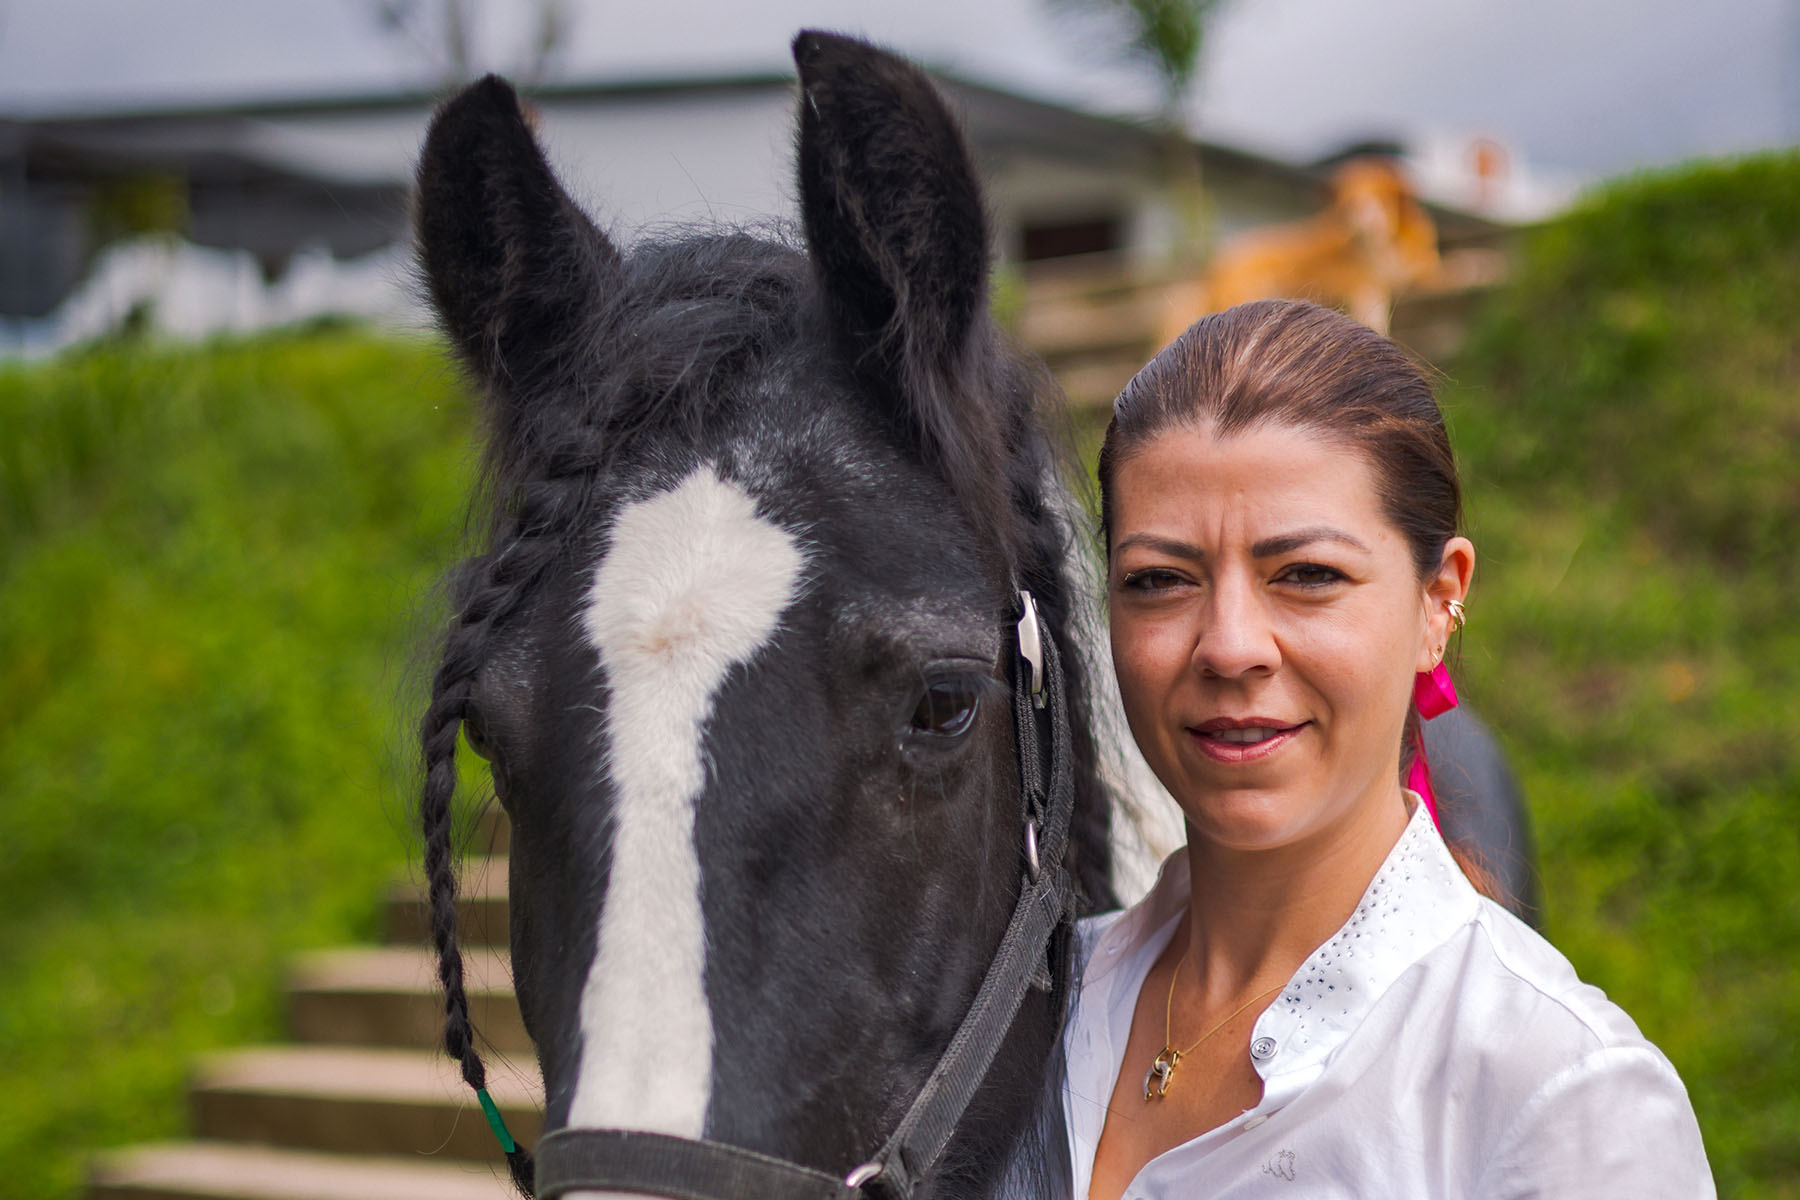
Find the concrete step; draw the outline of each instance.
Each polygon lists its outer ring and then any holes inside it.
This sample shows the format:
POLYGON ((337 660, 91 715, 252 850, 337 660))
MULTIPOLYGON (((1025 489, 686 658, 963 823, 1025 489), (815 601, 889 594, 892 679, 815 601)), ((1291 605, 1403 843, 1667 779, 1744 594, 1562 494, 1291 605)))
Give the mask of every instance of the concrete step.
POLYGON ((1161 273, 1130 262, 1115 254, 1095 254, 1059 258, 1027 264, 1023 271, 1023 292, 1032 301, 1088 300, 1120 297, 1160 286, 1165 280, 1166 272, 1161 273))
POLYGON ((1059 360, 1081 355, 1126 353, 1144 358, 1155 335, 1157 314, 1148 295, 1103 303, 1072 302, 1028 303, 1021 315, 1017 335, 1026 346, 1055 365, 1059 360))
POLYGON ((97 1161, 88 1192, 89 1200, 503 1200, 517 1196, 502 1165, 370 1156, 346 1156, 215 1142, 139 1146, 102 1155, 97 1161))
POLYGON ((1108 410, 1123 387, 1143 364, 1142 358, 1116 356, 1095 358, 1058 367, 1053 372, 1071 408, 1078 412, 1095 409, 1108 410))
MULTIPOLYGON (((301 955, 291 971, 288 991, 291 1032, 300 1042, 430 1049, 438 1046, 442 1024, 442 997, 437 984, 435 955, 415 947, 352 947, 301 955)), ((525 1031, 512 990, 510 966, 503 949, 473 946, 464 957, 472 1017, 481 1033, 502 1053, 531 1057, 534 1049, 525 1031)))
MULTIPOLYGON (((507 888, 507 859, 502 856, 473 856, 463 859, 459 881, 458 900, 459 939, 468 946, 488 945, 505 947, 508 943, 507 888)), ((421 879, 394 883, 387 896, 385 925, 388 942, 415 946, 430 941, 428 914, 423 898, 421 879)))
MULTIPOLYGON (((419 1051, 332 1047, 266 1047, 222 1054, 203 1061, 189 1096, 194 1130, 200 1139, 255 1143, 340 1154, 418 1155, 499 1163, 503 1157, 472 1092, 462 1081, 454 1063, 441 1054, 419 1051)), ((529 1145, 536 1142, 541 1126, 541 1086, 534 1061, 487 1055, 488 1089, 513 1134, 529 1145)))

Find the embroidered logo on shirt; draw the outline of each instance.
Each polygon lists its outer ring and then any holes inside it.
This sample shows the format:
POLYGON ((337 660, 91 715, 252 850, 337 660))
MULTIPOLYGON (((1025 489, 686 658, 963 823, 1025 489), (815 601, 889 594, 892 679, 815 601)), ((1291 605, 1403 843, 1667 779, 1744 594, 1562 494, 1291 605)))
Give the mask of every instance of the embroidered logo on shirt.
POLYGON ((1262 1166, 1262 1170, 1264 1174, 1290 1181, 1296 1180, 1296 1169, 1297 1161, 1295 1153, 1289 1149, 1282 1149, 1262 1166))

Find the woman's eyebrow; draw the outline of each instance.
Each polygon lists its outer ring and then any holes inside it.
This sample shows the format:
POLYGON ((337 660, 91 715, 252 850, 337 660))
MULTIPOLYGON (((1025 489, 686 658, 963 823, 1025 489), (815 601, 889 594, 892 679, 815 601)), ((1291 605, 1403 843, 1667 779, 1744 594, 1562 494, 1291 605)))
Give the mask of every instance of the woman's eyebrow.
POLYGON ((1367 545, 1359 539, 1344 531, 1332 527, 1320 526, 1295 531, 1264 539, 1253 544, 1251 548, 1252 556, 1258 558, 1275 556, 1288 553, 1316 542, 1327 541, 1345 544, 1367 553, 1373 553, 1367 545))
POLYGON ((1121 538, 1113 544, 1111 556, 1115 557, 1123 550, 1134 547, 1139 547, 1175 557, 1198 561, 1205 558, 1204 552, 1198 547, 1180 540, 1149 533, 1136 533, 1121 538))

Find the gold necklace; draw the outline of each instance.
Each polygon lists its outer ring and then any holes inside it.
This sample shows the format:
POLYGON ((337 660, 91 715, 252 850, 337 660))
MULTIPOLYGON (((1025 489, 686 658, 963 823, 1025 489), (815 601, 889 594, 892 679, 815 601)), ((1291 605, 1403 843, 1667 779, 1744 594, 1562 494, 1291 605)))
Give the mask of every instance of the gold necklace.
POLYGON ((1172 1081, 1173 1073, 1182 1058, 1191 1053, 1207 1040, 1252 1006, 1283 988, 1286 983, 1278 984, 1254 997, 1204 1033, 1184 1050, 1176 1050, 1171 1043, 1172 1004, 1176 981, 1187 957, 1185 950, 1172 975, 1165 1010, 1165 1044, 1145 1077, 1144 1094, 1147 1102, 1165 1095, 1172 1081))

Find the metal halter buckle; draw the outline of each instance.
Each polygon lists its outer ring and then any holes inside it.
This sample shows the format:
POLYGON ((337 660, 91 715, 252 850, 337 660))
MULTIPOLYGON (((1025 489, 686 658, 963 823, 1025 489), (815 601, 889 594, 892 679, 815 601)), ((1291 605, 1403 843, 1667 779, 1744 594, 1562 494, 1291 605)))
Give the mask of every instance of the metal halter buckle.
POLYGON ((1045 658, 1035 603, 1029 591, 1021 590, 1019 594, 1022 602, 1023 612, 1017 626, 1017 632, 1021 654, 1030 665, 1031 671, 1030 691, 1035 707, 1042 708, 1045 702, 1044 688, 1045 670, 1045 658))

